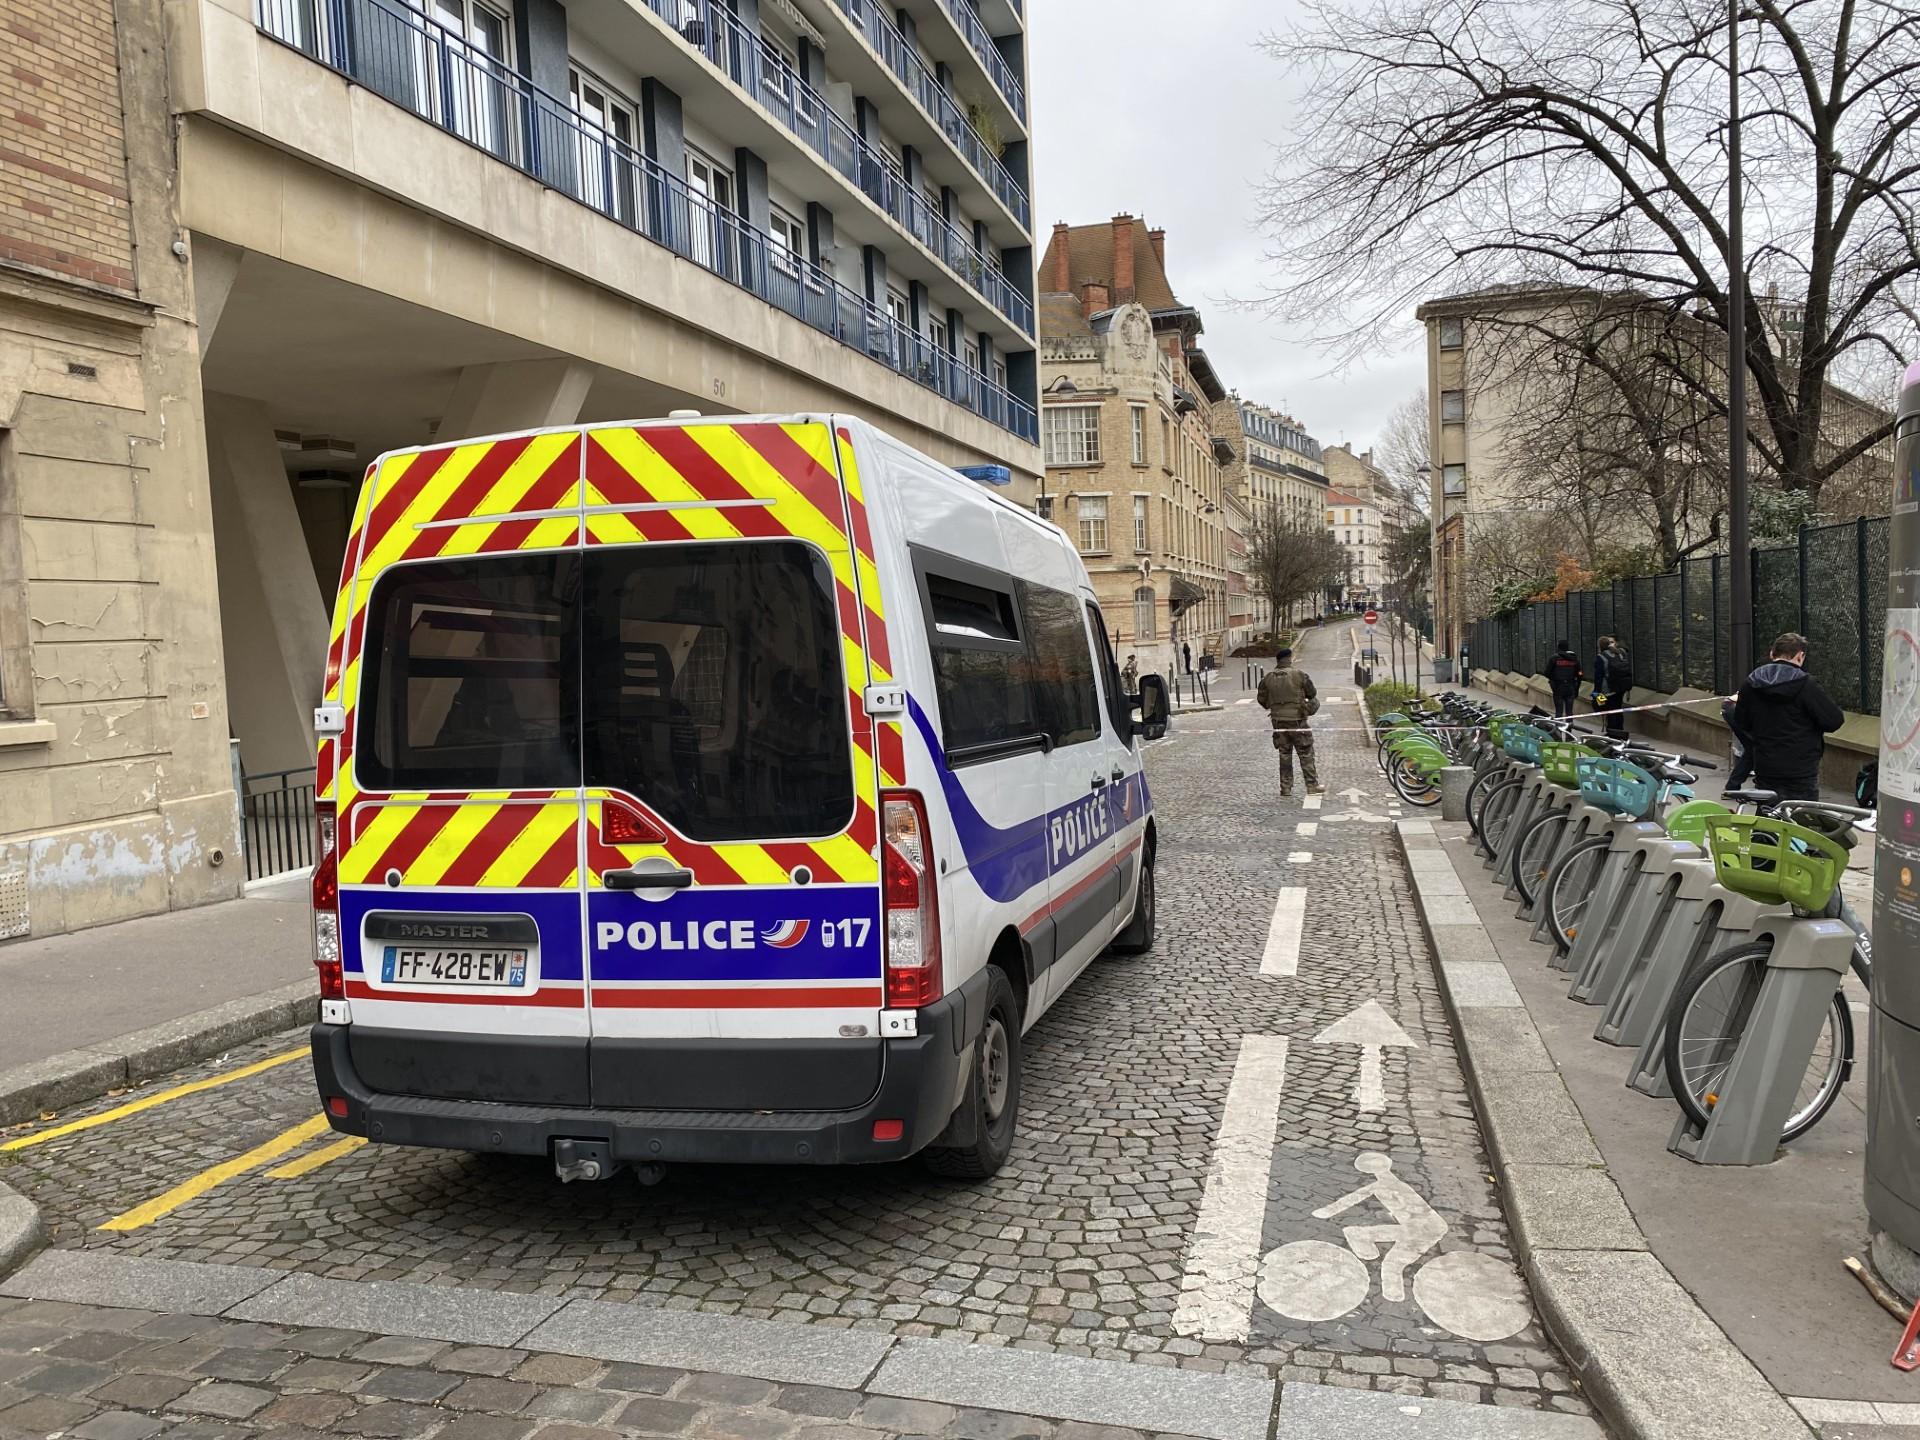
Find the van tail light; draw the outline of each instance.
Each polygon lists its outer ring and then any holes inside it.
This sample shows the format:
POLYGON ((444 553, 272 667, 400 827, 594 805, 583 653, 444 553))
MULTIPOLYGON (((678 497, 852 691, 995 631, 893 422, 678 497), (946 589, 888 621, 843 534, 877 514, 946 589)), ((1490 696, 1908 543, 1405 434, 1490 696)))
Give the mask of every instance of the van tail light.
POLYGON ((337 830, 336 810, 333 802, 317 802, 315 808, 315 855, 311 885, 315 963, 319 976, 320 998, 324 1000, 344 1000, 340 926, 338 908, 337 830))
POLYGON ((942 989, 939 917, 929 829, 923 798, 916 790, 888 790, 881 793, 883 891, 886 933, 886 1004, 889 1009, 918 1008, 939 999, 942 989))

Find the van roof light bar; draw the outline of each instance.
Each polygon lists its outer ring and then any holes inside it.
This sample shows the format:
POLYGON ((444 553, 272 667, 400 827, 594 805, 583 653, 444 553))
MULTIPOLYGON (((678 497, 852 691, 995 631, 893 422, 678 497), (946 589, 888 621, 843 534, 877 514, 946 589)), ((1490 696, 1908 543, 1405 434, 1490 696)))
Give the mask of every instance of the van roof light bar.
POLYGON ((1008 466, 997 464, 956 467, 958 473, 976 482, 989 485, 1004 486, 1011 484, 1011 474, 1008 466))

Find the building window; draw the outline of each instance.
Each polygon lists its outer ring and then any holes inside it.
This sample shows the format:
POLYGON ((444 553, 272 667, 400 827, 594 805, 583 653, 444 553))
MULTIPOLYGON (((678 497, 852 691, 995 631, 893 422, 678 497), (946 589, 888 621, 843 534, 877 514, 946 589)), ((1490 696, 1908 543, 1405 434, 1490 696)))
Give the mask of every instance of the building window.
POLYGON ((1439 322, 1439 349, 1462 349, 1464 342, 1464 323, 1462 317, 1442 317, 1439 322))
POLYGON ((1157 638, 1156 599, 1153 586, 1145 585, 1136 588, 1134 592, 1134 639, 1139 640, 1152 640, 1157 638))
POLYGON ((577 135, 582 200, 623 223, 636 223, 639 158, 634 146, 636 132, 633 108, 588 74, 574 68, 569 71, 569 103, 582 122, 577 135))
POLYGON ((777 270, 790 277, 798 276, 801 261, 806 255, 805 229, 800 221, 776 205, 770 210, 769 231, 772 242, 771 262, 777 270))
POLYGON ((1443 465, 1443 492, 1446 497, 1460 497, 1466 494, 1466 468, 1463 462, 1443 465))
POLYGON ((1143 465, 1147 463, 1146 446, 1145 410, 1143 406, 1135 405, 1130 407, 1132 463, 1136 465, 1143 465))
POLYGON ((909 299, 904 293, 890 287, 886 290, 886 306, 888 315, 894 325, 903 330, 911 330, 911 307, 909 299))
POLYGON ((991 382, 998 390, 1005 391, 1007 382, 1007 374, 1004 362, 996 358, 991 363, 991 382))
POLYGON ((1148 550, 1148 496, 1135 494, 1132 498, 1134 537, 1134 550, 1142 554, 1148 550))
POLYGON ((944 320, 930 317, 928 325, 928 337, 937 351, 946 354, 950 348, 950 329, 944 320))
POLYGON ((1100 462, 1099 424, 1100 410, 1099 406, 1051 406, 1044 411, 1046 422, 1045 464, 1053 465, 1095 464, 1100 462))
POLYGON ((706 269, 723 268, 731 259, 727 242, 733 206, 733 174, 726 168, 689 146, 686 151, 691 237, 691 258, 706 269))
POLYGON ((1464 421, 1465 417, 1464 391, 1456 389, 1441 391, 1441 417, 1443 421, 1454 422, 1464 421))
POLYGON ((1108 501, 1106 496, 1081 496, 1078 501, 1077 510, 1080 549, 1082 553, 1105 553, 1108 549, 1108 501))

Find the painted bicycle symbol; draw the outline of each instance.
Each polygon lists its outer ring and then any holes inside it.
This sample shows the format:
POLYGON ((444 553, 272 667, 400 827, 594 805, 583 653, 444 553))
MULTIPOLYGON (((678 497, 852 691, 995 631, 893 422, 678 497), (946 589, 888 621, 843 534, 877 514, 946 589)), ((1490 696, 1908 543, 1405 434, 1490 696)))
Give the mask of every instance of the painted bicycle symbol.
POLYGON ((1381 1298, 1396 1303, 1406 1300, 1410 1271, 1413 1302, 1438 1326, 1462 1338, 1484 1342, 1506 1339, 1524 1329, 1532 1318, 1527 1296, 1515 1272, 1490 1256, 1474 1251, 1450 1251, 1422 1261, 1449 1231, 1449 1223, 1420 1195, 1394 1172, 1390 1156, 1369 1150, 1356 1157, 1354 1166, 1371 1180, 1313 1213, 1314 1219, 1331 1220, 1371 1201, 1385 1210, 1392 1223, 1344 1225, 1345 1248, 1320 1240, 1293 1241, 1269 1252, 1262 1262, 1257 1289, 1262 1302, 1282 1315, 1302 1321, 1330 1321, 1351 1313, 1369 1297, 1374 1286, 1370 1265, 1378 1261, 1381 1298))

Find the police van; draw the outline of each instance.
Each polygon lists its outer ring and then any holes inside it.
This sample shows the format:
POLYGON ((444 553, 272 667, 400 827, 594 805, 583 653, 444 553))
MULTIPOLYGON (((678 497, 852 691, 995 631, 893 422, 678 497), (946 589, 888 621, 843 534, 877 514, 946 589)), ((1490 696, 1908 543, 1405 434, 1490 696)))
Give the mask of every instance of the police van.
POLYGON ((1156 829, 1138 745, 1167 728, 1167 689, 1152 675, 1126 696, 1083 564, 1060 530, 864 423, 837 415, 701 418, 682 413, 664 420, 546 430, 394 452, 376 461, 360 494, 334 613, 319 733, 314 925, 323 1007, 311 1043, 321 1101, 334 1129, 378 1142, 550 1157, 563 1180, 690 1162, 873 1163, 922 1152, 936 1172, 990 1176, 1010 1150, 1020 1096, 1022 1037, 1099 953, 1144 950, 1153 942, 1156 829))

